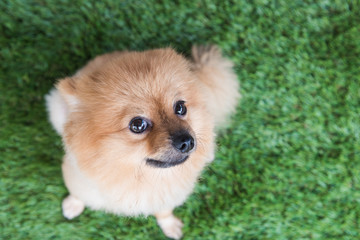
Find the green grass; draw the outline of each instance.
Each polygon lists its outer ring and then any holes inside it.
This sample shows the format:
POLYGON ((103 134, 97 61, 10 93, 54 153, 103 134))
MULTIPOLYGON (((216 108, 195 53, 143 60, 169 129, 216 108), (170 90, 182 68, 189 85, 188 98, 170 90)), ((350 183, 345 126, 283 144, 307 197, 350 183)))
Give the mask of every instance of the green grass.
POLYGON ((172 45, 180 52, 188 53, 192 43, 215 43, 235 62, 237 74, 242 85, 243 98, 231 125, 218 139, 218 150, 215 163, 205 170, 194 193, 185 204, 177 209, 176 214, 185 221, 184 239, 360 239, 360 6, 357 0, 312 1, 257 0, 250 3, 243 1, 119 1, 115 0, 95 1, 65 0, 57 1, 1 0, 0 8, 0 239, 165 239, 153 218, 128 218, 87 210, 79 217, 71 221, 65 220, 61 213, 61 200, 67 193, 62 180, 60 165, 63 152, 60 138, 55 134, 47 120, 43 97, 57 79, 71 74, 91 58, 104 52, 127 49, 138 50, 172 45))

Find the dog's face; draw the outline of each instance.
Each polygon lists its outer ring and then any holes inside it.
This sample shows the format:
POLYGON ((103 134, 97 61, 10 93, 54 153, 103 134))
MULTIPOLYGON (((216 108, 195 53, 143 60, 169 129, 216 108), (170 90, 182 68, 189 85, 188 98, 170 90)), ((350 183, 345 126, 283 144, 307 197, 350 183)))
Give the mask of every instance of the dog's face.
MULTIPOLYGON (((196 135, 187 120, 187 108, 186 103, 183 99, 177 100, 176 98, 171 102, 165 99, 162 100, 158 99, 158 101, 163 101, 165 104, 155 102, 151 103, 149 107, 141 109, 137 114, 139 115, 130 120, 129 125, 130 135, 145 135, 141 138, 147 138, 145 141, 148 149, 145 158, 146 164, 153 167, 165 168, 175 166, 184 162, 188 159, 191 153, 195 150, 196 144, 196 135), (167 109, 164 109, 164 104, 168 105, 167 109), (141 114, 146 112, 148 114, 141 114)), ((129 138, 133 138, 135 136, 129 136, 129 138)))
POLYGON ((59 82, 58 88, 70 106, 70 112, 69 120, 65 128, 66 145, 75 153, 81 167, 90 170, 94 170, 106 167, 110 169, 125 168, 175 168, 183 165, 196 166, 197 155, 203 155, 210 150, 204 148, 213 139, 212 120, 192 72, 188 61, 170 49, 148 51, 140 53, 119 53, 115 56, 109 56, 109 59, 96 59, 72 78, 68 78, 59 82))

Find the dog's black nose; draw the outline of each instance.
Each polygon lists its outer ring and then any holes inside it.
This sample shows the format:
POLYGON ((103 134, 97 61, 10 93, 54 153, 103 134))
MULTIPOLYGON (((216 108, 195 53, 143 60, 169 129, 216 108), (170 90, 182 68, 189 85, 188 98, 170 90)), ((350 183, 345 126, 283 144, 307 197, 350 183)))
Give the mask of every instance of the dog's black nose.
POLYGON ((195 144, 194 141, 194 139, 189 133, 185 132, 181 132, 174 134, 172 137, 172 143, 173 147, 183 153, 187 153, 193 149, 195 144))

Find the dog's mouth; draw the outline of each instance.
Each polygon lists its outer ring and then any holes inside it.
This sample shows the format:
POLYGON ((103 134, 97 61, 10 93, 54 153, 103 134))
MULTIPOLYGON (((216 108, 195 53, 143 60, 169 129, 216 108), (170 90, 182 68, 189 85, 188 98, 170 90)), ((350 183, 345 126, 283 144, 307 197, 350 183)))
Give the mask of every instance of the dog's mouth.
POLYGON ((167 168, 175 166, 183 163, 188 159, 189 155, 186 155, 186 156, 177 160, 163 161, 152 159, 150 158, 146 159, 146 164, 152 166, 152 167, 163 168, 167 168))

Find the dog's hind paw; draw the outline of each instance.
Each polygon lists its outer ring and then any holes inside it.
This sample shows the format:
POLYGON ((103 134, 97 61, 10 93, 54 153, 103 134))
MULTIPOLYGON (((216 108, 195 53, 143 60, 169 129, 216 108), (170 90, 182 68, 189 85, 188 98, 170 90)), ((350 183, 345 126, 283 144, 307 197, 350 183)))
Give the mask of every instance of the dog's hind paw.
POLYGON ((63 200, 62 204, 62 208, 63 216, 69 220, 74 218, 80 215, 83 211, 85 207, 84 203, 78 199, 70 195, 63 200))

